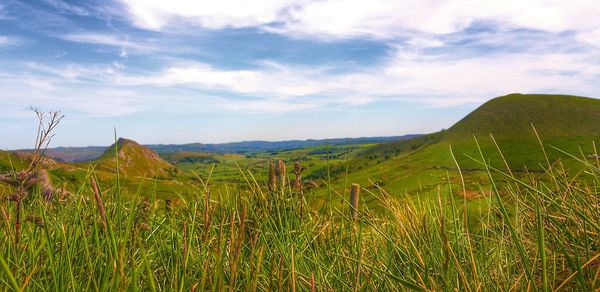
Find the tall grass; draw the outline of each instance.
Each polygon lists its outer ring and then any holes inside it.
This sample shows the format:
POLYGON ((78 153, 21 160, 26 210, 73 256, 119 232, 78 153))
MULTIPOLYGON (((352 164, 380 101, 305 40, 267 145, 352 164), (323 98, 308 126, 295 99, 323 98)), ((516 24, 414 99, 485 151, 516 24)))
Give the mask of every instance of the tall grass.
MULTIPOLYGON (((355 221, 343 210, 318 211, 304 205, 292 187, 270 192, 267 182, 257 182, 249 172, 242 172, 245 182, 238 189, 212 194, 207 180, 191 197, 181 196, 179 205, 166 210, 164 201, 155 200, 152 194, 127 193, 119 184, 98 186, 91 170, 86 183, 66 202, 47 202, 37 195, 29 196, 21 209, 25 214, 39 217, 38 224, 24 222, 19 245, 14 242, 14 226, 10 224, 14 206, 7 202, 0 205, 3 221, 0 226, 0 290, 48 290, 52 291, 109 290, 165 290, 172 291, 239 290, 243 291, 268 290, 308 291, 391 290, 592 290, 600 288, 600 196, 598 192, 600 165, 578 157, 584 172, 570 176, 559 163, 548 164, 544 177, 527 176, 515 177, 509 170, 496 169, 486 163, 485 154, 475 158, 488 172, 490 181, 482 186, 491 190, 490 204, 485 215, 477 217, 467 214, 467 206, 451 189, 462 186, 439 187, 436 203, 422 203, 409 197, 400 200, 381 189, 363 188, 363 195, 377 197, 385 212, 374 212, 361 202, 355 221)), ((350 198, 331 189, 329 196, 349 204, 350 198)))

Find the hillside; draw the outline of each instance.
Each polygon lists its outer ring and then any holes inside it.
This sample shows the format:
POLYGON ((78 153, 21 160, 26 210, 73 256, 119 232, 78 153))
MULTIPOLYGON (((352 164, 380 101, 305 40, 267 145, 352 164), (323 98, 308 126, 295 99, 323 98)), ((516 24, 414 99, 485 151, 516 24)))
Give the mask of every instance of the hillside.
POLYGON ((458 141, 465 139, 472 139, 472 135, 480 136, 492 133, 497 138, 530 137, 532 132, 531 124, 535 125, 538 132, 545 137, 570 136, 587 136, 600 134, 600 100, 591 98, 565 95, 533 95, 511 94, 490 100, 455 124, 443 134, 443 140, 458 141))
POLYGON ((176 168, 170 163, 161 158, 156 152, 131 140, 120 138, 117 142, 112 145, 93 163, 97 165, 97 169, 114 172, 117 163, 116 154, 118 154, 119 171, 123 176, 153 178, 170 178, 177 172, 176 168))
POLYGON ((600 100, 592 98, 563 95, 535 95, 511 94, 495 98, 485 103, 459 121, 447 130, 408 140, 391 143, 383 144, 373 148, 364 155, 371 155, 384 154, 390 156, 405 155, 411 152, 419 152, 436 145, 451 145, 459 149, 468 150, 464 147, 472 149, 476 138, 482 147, 488 147, 491 142, 490 134, 494 136, 503 151, 530 151, 534 148, 540 148, 532 124, 544 142, 552 142, 556 147, 563 146, 568 148, 562 150, 572 150, 572 142, 578 141, 591 143, 595 137, 600 136, 600 100))
MULTIPOLYGON (((0 151, 0 173, 8 171, 12 169, 21 170, 28 167, 32 159, 33 154, 31 152, 13 151, 0 151)), ((44 156, 40 163, 40 167, 49 170, 63 169, 70 170, 74 169, 75 167, 66 163, 61 162, 46 156, 44 156)))
MULTIPOLYGON (((493 99, 485 103, 447 130, 412 139, 379 145, 366 150, 350 162, 348 180, 358 182, 365 185, 376 183, 394 193, 410 192, 414 193, 434 191, 439 184, 445 185, 450 172, 450 181, 458 182, 455 163, 450 153, 451 148, 464 174, 468 189, 477 190, 481 184, 485 185, 487 176, 482 165, 474 160, 481 160, 477 143, 485 155, 485 160, 495 168, 506 169, 502 154, 513 172, 520 175, 528 171, 542 175, 547 164, 544 153, 530 124, 534 125, 544 145, 544 149, 551 163, 561 162, 572 174, 579 172, 581 165, 562 151, 587 159, 594 157, 593 141, 600 140, 600 100, 583 97, 560 95, 534 95, 512 94, 493 99), (490 133, 494 135, 502 156, 491 138, 490 133)), ((345 171, 345 165, 334 165, 331 169, 340 173, 345 171)), ((343 185, 344 179, 333 181, 339 186, 343 185)))
POLYGON ((0 150, 0 173, 2 173, 7 172, 13 169, 17 169, 18 170, 27 167, 27 162, 16 154, 12 152, 4 151, 0 150))

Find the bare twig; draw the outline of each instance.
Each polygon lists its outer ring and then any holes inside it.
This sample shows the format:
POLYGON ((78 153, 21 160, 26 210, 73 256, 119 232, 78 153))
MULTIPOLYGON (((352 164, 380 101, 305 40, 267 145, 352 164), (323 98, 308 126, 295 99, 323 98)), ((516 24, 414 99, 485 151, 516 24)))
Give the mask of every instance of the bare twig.
POLYGON ((41 184, 42 192, 46 200, 50 200, 55 190, 52 186, 49 175, 46 170, 39 170, 39 166, 43 160, 47 148, 54 136, 54 131, 64 116, 58 111, 53 111, 46 113, 32 107, 31 110, 35 113, 38 120, 37 133, 34 148, 29 166, 25 170, 19 171, 13 171, 7 174, 0 174, 0 182, 6 183, 16 188, 16 192, 7 199, 15 203, 15 244, 19 245, 20 235, 22 202, 30 193, 30 188, 37 184, 41 184))

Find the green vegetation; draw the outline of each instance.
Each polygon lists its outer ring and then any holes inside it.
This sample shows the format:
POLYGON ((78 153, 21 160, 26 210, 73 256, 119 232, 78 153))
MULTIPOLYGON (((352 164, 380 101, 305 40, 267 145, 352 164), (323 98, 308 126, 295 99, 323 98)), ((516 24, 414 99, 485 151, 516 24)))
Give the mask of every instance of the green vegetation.
MULTIPOLYGON (((21 244, 14 245, 10 215, 13 207, 10 203, 2 204, 3 223, 0 232, 6 240, 0 252, 3 272, 0 281, 6 289, 57 290, 210 290, 220 288, 239 290, 352 290, 356 289, 389 290, 497 290, 546 290, 560 288, 568 290, 593 290, 599 288, 598 273, 600 266, 600 218, 598 189, 600 167, 582 160, 582 165, 592 177, 591 184, 574 183, 560 165, 548 167, 549 181, 535 179, 524 181, 484 164, 480 166, 489 170, 489 179, 485 185, 492 193, 484 216, 473 216, 465 201, 448 190, 440 190, 434 203, 416 201, 409 197, 392 198, 382 189, 362 189, 378 199, 386 212, 374 212, 361 200, 358 220, 349 220, 349 207, 314 209, 308 196, 305 203, 293 188, 271 192, 244 172, 249 181, 227 193, 213 193, 209 187, 197 189, 193 195, 168 208, 152 194, 148 197, 118 195, 122 190, 104 190, 98 193, 103 207, 94 199, 95 193, 88 183, 82 184, 79 192, 64 202, 44 202, 40 196, 31 196, 23 209, 29 221, 24 225, 21 244), (500 189, 493 179, 495 175, 505 176, 508 182, 500 189)), ((348 204, 348 196, 334 192, 334 199, 348 204)))
MULTIPOLYGON (((448 130, 401 141, 379 144, 321 145, 289 149, 271 149, 242 154, 186 151, 159 154, 130 140, 120 139, 95 161, 70 165, 45 158, 40 164, 49 171, 53 183, 73 192, 68 196, 45 201, 34 187, 18 211, 11 200, 0 201, 0 236, 7 239, 0 249, 0 286, 6 290, 212 290, 225 288, 235 290, 534 290, 599 290, 600 286, 600 160, 594 142, 600 135, 600 100, 568 96, 522 95, 514 94, 489 101, 448 130), (281 159, 287 166, 288 183, 284 189, 268 189, 269 163, 281 159), (361 184, 356 220, 350 217, 350 186, 355 183, 361 184), (302 164, 302 189, 294 184, 293 163, 302 164), (26 219, 16 240, 15 213, 26 219)), ((0 172, 25 169, 32 158, 25 153, 0 152, 0 172)), ((0 185, 0 194, 9 198, 16 190, 8 185, 0 185)), ((352 192, 357 198, 359 188, 355 185, 352 192)))
MULTIPOLYGON (((479 157, 477 143, 486 155, 487 162, 495 168, 504 169, 508 165, 516 176, 524 178, 528 172, 539 175, 543 175, 546 158, 552 163, 560 162, 574 174, 582 169, 578 161, 563 152, 575 154, 579 159, 590 160, 595 154, 593 142, 600 138, 600 100, 581 97, 554 95, 530 95, 512 94, 491 100, 477 109, 447 130, 404 141, 381 144, 368 150, 349 162, 349 177, 338 177, 332 182, 335 187, 340 188, 349 180, 366 185, 376 183, 394 193, 406 193, 428 197, 434 195, 438 185, 444 184, 447 170, 457 170, 457 166, 450 154, 451 148, 464 174, 468 192, 478 196, 484 195, 479 186, 487 176, 484 168, 472 158, 479 157), (541 150, 538 135, 542 140, 545 148, 541 150)), ((450 176, 451 181, 458 182, 458 176, 450 176)), ((345 167, 344 163, 339 163, 336 167, 345 167)), ((499 177, 499 184, 505 180, 499 177)))
POLYGON ((168 162, 164 160, 154 151, 131 140, 120 138, 117 142, 108 148, 102 156, 96 161, 92 162, 98 169, 108 171, 115 171, 117 168, 117 159, 119 164, 119 173, 127 177, 163 178, 168 178, 173 176, 173 166, 168 162))
POLYGON ((26 167, 26 164, 22 158, 15 154, 10 152, 0 150, 0 173, 7 172, 14 168, 19 169, 26 167))
POLYGON ((583 136, 598 135, 600 131, 600 100, 591 98, 562 95, 532 95, 512 94, 490 100, 458 122, 443 134, 443 140, 456 142, 465 139, 470 139, 473 135, 480 136, 492 134, 497 138, 511 138, 531 135, 531 124, 535 125, 539 133, 546 137, 583 136))

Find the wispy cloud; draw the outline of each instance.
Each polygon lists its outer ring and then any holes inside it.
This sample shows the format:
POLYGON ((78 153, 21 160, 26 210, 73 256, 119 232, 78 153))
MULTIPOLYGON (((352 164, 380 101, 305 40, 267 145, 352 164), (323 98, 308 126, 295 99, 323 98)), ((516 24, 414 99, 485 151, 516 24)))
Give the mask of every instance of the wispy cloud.
POLYGON ((62 105, 70 110, 96 116, 116 116, 159 109, 163 111, 204 111, 233 112, 243 109, 254 112, 287 112, 316 108, 360 106, 380 101, 410 101, 433 107, 448 107, 460 105, 481 103, 491 97, 511 92, 559 92, 600 96, 600 90, 596 87, 600 70, 591 60, 597 58, 599 54, 589 53, 585 54, 551 53, 538 54, 526 53, 497 56, 475 56, 458 60, 444 55, 433 58, 406 57, 400 49, 380 66, 352 72, 337 72, 329 67, 314 67, 296 66, 274 62, 261 62, 259 68, 248 70, 221 69, 202 63, 185 63, 176 62, 155 73, 130 71, 120 66, 92 66, 70 65, 55 67, 32 63, 26 64, 30 73, 20 76, 5 76, 4 80, 21 83, 21 89, 14 87, 14 98, 24 89, 38 92, 36 104, 42 101, 62 105), (108 105, 118 105, 118 110, 108 105), (114 91, 105 90, 112 87, 114 91))
POLYGON ((149 51, 154 50, 152 46, 146 43, 144 44, 131 41, 127 38, 115 36, 110 34, 92 33, 80 33, 78 34, 68 34, 60 36, 62 39, 73 42, 92 44, 99 45, 116 47, 124 49, 133 49, 141 51, 149 51))
POLYGON ((392 100, 400 97, 413 96, 412 100, 435 106, 449 106, 467 103, 481 102, 493 96, 511 92, 549 92, 556 91, 600 94, 600 90, 595 88, 600 68, 589 61, 595 59, 599 54, 537 53, 529 53, 483 56, 455 59, 451 55, 432 58, 421 58, 417 56, 405 56, 401 50, 380 66, 354 72, 340 73, 332 73, 330 68, 311 68, 266 62, 259 70, 228 70, 218 69, 205 64, 175 64, 155 74, 139 75, 116 74, 115 83, 123 85, 166 87, 176 87, 180 86, 228 92, 232 94, 253 97, 270 98, 277 101, 301 98, 308 100, 320 97, 314 106, 323 106, 337 104, 350 106, 364 104, 379 100, 392 100))
MULTIPOLYGON (((0 61, 0 101, 3 110, 14 116, 31 105, 62 109, 72 116, 97 120, 151 119, 171 114, 176 117, 210 115, 229 119, 252 113, 306 117, 314 112, 335 111, 365 112, 372 110, 382 129, 391 129, 378 113, 401 111, 413 106, 425 111, 452 112, 474 106, 496 96, 512 92, 535 93, 565 93, 600 97, 600 19, 596 15, 600 2, 581 0, 475 1, 323 0, 191 1, 118 0, 85 4, 62 0, 45 0, 41 3, 7 0, 0 5, 0 47, 3 57, 0 61)), ((365 128, 374 128, 377 122, 365 122, 365 128)))
POLYGON ((201 1, 192 2, 183 0, 161 1, 127 0, 123 1, 127 6, 131 17, 135 24, 141 27, 148 29, 160 30, 169 25, 180 22, 184 24, 187 23, 209 28, 218 29, 228 27, 247 27, 258 26, 272 22, 277 21, 281 10, 293 5, 295 1, 285 0, 272 0, 247 2, 236 0, 214 1, 201 1))
POLYGON ((61 11, 66 13, 73 14, 80 16, 88 16, 90 15, 89 11, 85 8, 77 5, 70 4, 64 1, 60 0, 43 0, 47 3, 55 7, 61 11))
POLYGON ((600 19, 596 16, 600 8, 600 2, 583 0, 567 1, 521 0, 495 0, 473 1, 460 0, 442 1, 413 1, 381 0, 376 2, 361 0, 283 1, 264 0, 254 1, 232 0, 215 2, 208 1, 189 3, 189 1, 177 0, 167 2, 161 1, 121 0, 127 6, 130 17, 135 25, 148 29, 159 30, 176 25, 194 25, 211 29, 217 29, 229 27, 257 27, 268 31, 289 35, 323 38, 344 38, 365 36, 381 39, 388 39, 416 32, 436 34, 447 34, 463 30, 475 22, 480 21, 503 23, 510 26, 542 30, 551 32, 570 31, 585 35, 600 28, 600 19))
POLYGON ((14 46, 19 44, 19 40, 13 37, 5 36, 0 35, 0 47, 5 46, 14 46))

